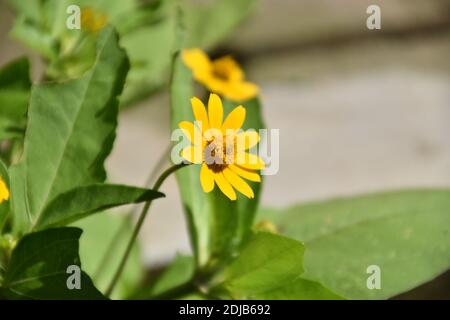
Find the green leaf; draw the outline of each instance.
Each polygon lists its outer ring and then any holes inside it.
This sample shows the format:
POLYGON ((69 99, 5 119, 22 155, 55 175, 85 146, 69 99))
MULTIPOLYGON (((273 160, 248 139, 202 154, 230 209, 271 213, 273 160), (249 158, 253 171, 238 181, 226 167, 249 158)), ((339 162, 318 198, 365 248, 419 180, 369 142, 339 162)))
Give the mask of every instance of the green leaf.
MULTIPOLYGON (((217 258, 226 258, 234 254, 248 237, 250 233, 250 228, 253 222, 259 198, 261 184, 250 183, 255 193, 255 199, 248 199, 239 193, 237 201, 232 202, 217 189, 206 195, 200 186, 200 166, 192 165, 176 173, 183 203, 190 227, 190 234, 198 264, 203 267, 209 260, 217 258)), ((190 100, 194 95, 192 73, 183 63, 180 52, 174 58, 171 88, 172 130, 177 129, 180 121, 194 121, 190 100)), ((255 99, 244 103, 247 108, 247 117, 243 129, 259 129, 264 127, 259 100, 255 99)), ((224 111, 227 115, 238 103, 224 100, 224 111)))
POLYGON ((188 33, 188 45, 206 48, 210 48, 223 40, 251 13, 258 1, 256 0, 216 0, 194 5, 191 3, 186 3, 184 7, 186 19, 186 25, 188 33))
POLYGON ((31 84, 29 73, 29 61, 25 58, 21 58, 11 62, 0 70, 0 140, 14 138, 22 135, 25 128, 26 120, 26 114, 28 106, 31 84))
POLYGON ((78 253, 79 245, 79 241, 82 231, 77 228, 57 228, 29 234, 22 238, 12 253, 11 259, 5 275, 4 281, 0 290, 2 295, 8 298, 17 299, 104 299, 104 297, 94 286, 91 280, 86 273, 81 272, 81 289, 68 289, 67 282, 71 274, 67 271, 69 266, 76 266, 81 267, 78 253))
MULTIPOLYGON (((83 263, 83 269, 90 275, 97 288, 105 292, 111 281, 125 251, 128 242, 132 234, 134 225, 128 215, 104 213, 106 214, 94 215, 80 221, 76 222, 75 226, 84 229, 84 234, 80 241, 80 256, 83 263)), ((122 275, 119 280, 111 298, 116 299, 123 299, 128 297, 135 292, 137 287, 142 283, 145 275, 145 270, 140 253, 138 242, 136 242, 132 250, 122 275)))
POLYGON ((189 256, 177 255, 173 262, 158 278, 151 288, 149 296, 158 296, 167 293, 171 290, 175 289, 187 284, 194 276, 195 268, 195 262, 193 258, 189 256))
POLYGON ((409 190, 387 193, 380 193, 300 205, 284 210, 268 210, 261 215, 272 218, 283 233, 304 242, 306 247, 305 260, 305 277, 319 281, 338 294, 347 298, 360 299, 385 299, 409 290, 431 280, 450 268, 450 190, 429 189, 427 190, 409 190), (367 268, 372 265, 379 266, 381 271, 381 289, 367 289, 367 279, 372 275, 367 273, 367 268))
MULTIPOLYGON (((10 209, 10 201, 5 201, 1 203, 0 204, 0 236, 2 231, 2 230, 5 223, 8 217, 8 216, 10 209)), ((0 179, 7 185, 8 189, 10 184, 9 179, 8 170, 5 164, 0 160, 0 179)))
POLYGON ((224 275, 224 281, 221 287, 227 290, 230 295, 236 299, 258 299, 259 295, 263 296, 269 292, 290 283, 300 276, 303 272, 303 262, 304 246, 300 242, 281 236, 269 233, 262 232, 256 234, 246 245, 242 250, 240 254, 230 265, 225 268, 224 275))
POLYGON ((105 181, 104 161, 111 151, 115 137, 118 109, 118 97, 122 91, 128 67, 128 61, 124 51, 118 45, 118 38, 113 29, 108 27, 100 34, 97 45, 97 57, 95 65, 82 78, 62 83, 41 84, 32 90, 23 158, 11 173, 13 195, 16 199, 14 208, 15 230, 21 232, 28 230, 38 219, 46 205, 57 196, 74 188, 105 181))
POLYGON ((128 204, 144 202, 163 197, 162 193, 148 189, 139 188, 120 185, 97 184, 75 188, 58 196, 48 204, 36 222, 35 229, 38 230, 53 227, 63 226, 81 219, 100 211, 119 206, 128 204))
POLYGON ((296 279, 277 288, 261 293, 257 294, 255 298, 259 300, 342 300, 342 297, 334 293, 320 284, 320 283, 304 279, 300 277, 296 279))

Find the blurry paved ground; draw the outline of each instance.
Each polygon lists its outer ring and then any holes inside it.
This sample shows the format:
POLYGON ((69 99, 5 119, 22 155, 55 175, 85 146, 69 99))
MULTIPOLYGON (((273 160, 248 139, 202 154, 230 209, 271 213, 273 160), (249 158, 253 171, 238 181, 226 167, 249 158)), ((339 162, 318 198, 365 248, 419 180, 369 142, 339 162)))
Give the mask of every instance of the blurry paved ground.
MULTIPOLYGON (((336 1, 290 0, 263 0, 263 4, 256 14, 224 47, 243 56, 250 79, 260 84, 263 96, 265 117, 269 127, 280 129, 281 143, 281 162, 279 174, 267 178, 262 201, 264 206, 284 207, 302 201, 373 191, 418 186, 450 186, 450 60, 450 29, 438 27, 436 31, 406 37, 397 35, 384 40, 380 37, 355 39, 343 44, 327 45, 327 41, 337 36, 368 33, 365 27, 365 9, 371 1, 350 0, 337 6, 336 1)), ((115 149, 108 162, 110 179, 116 182, 143 185, 149 172, 155 165, 170 139, 168 98, 163 93, 134 108, 125 111, 121 116, 115 149)), ((142 234, 144 259, 148 264, 168 259, 178 251, 189 251, 186 230, 175 179, 171 177, 162 188, 168 198, 155 202, 142 234)), ((410 27, 445 24, 450 6, 448 0, 395 0, 381 1, 384 27, 389 31, 405 30, 410 27)), ((0 63, 20 54, 22 49, 11 41, 5 42, 2 33, 0 63)), ((2 20, 3 30, 8 23, 2 20)))

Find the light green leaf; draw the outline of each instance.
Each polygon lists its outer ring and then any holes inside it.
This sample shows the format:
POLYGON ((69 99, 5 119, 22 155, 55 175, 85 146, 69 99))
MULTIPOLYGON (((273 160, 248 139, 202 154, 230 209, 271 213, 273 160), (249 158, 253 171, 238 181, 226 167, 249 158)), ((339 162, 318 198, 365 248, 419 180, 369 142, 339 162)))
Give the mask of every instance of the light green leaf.
POLYGON ((149 296, 158 296, 162 294, 167 293, 171 290, 175 289, 187 284, 193 277, 195 270, 195 262, 193 258, 189 256, 177 255, 173 262, 158 278, 151 288, 151 293, 150 291, 149 296))
POLYGON ((324 287, 320 283, 304 279, 300 277, 279 287, 262 293, 259 293, 254 297, 259 300, 342 300, 343 298, 324 287))
POLYGON ((360 299, 385 299, 409 290, 431 280, 450 268, 450 190, 426 189, 373 194, 294 206, 285 210, 268 210, 261 215, 272 218, 283 233, 304 242, 306 247, 305 262, 305 277, 319 281, 335 292, 347 298, 360 299), (372 265, 379 266, 381 271, 381 289, 368 290, 367 283, 369 276, 366 269, 372 265))
MULTIPOLYGON (((83 263, 83 269, 91 276, 94 283, 102 292, 105 292, 118 267, 129 240, 132 234, 134 225, 128 215, 104 213, 106 214, 94 215, 80 221, 76 222, 75 226, 83 229, 84 233, 80 241, 80 256, 83 263)), ((145 275, 145 270, 140 253, 138 241, 136 242, 132 250, 122 275, 119 280, 111 298, 116 299, 123 299, 128 297, 135 292, 137 287, 142 283, 145 275)))
POLYGON ((256 0, 215 0, 194 5, 191 3, 186 3, 184 7, 188 37, 188 45, 206 48, 210 48, 223 40, 251 13, 258 1, 256 0))
POLYGON ((29 234, 22 238, 12 253, 11 259, 6 271, 4 281, 0 290, 0 294, 5 297, 13 299, 104 299, 104 297, 94 286, 87 273, 81 272, 81 289, 74 289, 70 290, 67 285, 68 279, 73 274, 67 272, 69 266, 75 266, 82 267, 78 253, 79 245, 79 241, 82 231, 77 228, 57 228, 29 234))
MULTIPOLYGON (((208 194, 204 193, 200 184, 200 165, 193 165, 177 172, 177 178, 185 210, 189 223, 194 251, 199 265, 204 267, 210 259, 219 258, 226 258, 232 255, 248 237, 257 206, 260 185, 252 184, 255 192, 255 199, 248 199, 239 193, 237 201, 231 201, 217 189, 208 194)), ((192 74, 183 63, 179 52, 174 61, 171 88, 172 129, 176 129, 181 121, 194 121, 190 100, 194 96, 192 74)), ((247 116, 244 129, 254 128, 258 129, 263 127, 261 116, 260 106, 257 100, 244 103, 247 108, 247 116)), ((225 114, 231 111, 238 104, 224 101, 225 114)))
MULTIPOLYGON (((10 200, 0 203, 0 236, 2 231, 2 230, 5 223, 8 217, 8 216, 10 209, 10 200)), ((8 170, 5 164, 0 160, 0 178, 6 185, 9 188, 10 183, 9 180, 8 170)))
POLYGON ((152 190, 120 185, 97 184, 75 188, 58 196, 46 206, 35 225, 35 229, 38 230, 53 227, 63 226, 81 219, 100 211, 123 205, 135 203, 145 202, 165 196, 162 193, 152 190))
POLYGON ((24 135, 23 134, 26 122, 26 114, 28 106, 31 84, 29 73, 29 61, 25 58, 21 58, 11 62, 0 70, 0 140, 13 138, 24 135))
POLYGON ((259 295, 264 295, 271 291, 291 283, 303 273, 303 262, 304 246, 300 242, 282 236, 269 233, 262 232, 256 234, 246 245, 242 250, 240 254, 230 265, 225 268, 224 275, 224 281, 221 287, 228 291, 231 296, 236 299, 258 299, 259 295))
POLYGON ((36 87, 32 91, 28 117, 28 124, 25 139, 24 154, 19 164, 12 170, 13 194, 20 206, 28 205, 22 208, 14 206, 15 231, 26 231, 36 222, 46 205, 57 196, 74 188, 104 181, 106 176, 104 165, 104 161, 111 151, 117 125, 118 99, 123 87, 128 67, 128 61, 124 51, 118 45, 117 35, 112 28, 105 28, 98 38, 96 64, 82 78, 66 82, 40 85, 36 87))

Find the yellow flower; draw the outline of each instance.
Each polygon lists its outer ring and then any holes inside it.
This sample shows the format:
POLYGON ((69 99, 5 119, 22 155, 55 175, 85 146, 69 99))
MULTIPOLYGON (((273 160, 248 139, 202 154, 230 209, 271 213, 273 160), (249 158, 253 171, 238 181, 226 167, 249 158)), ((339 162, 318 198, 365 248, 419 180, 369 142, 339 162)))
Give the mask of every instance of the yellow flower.
POLYGON ((86 7, 81 10, 81 25, 82 29, 86 30, 86 31, 94 33, 97 32, 103 28, 107 23, 107 16, 100 12, 90 7, 86 7))
POLYGON ((199 82, 206 86, 210 91, 235 101, 248 100, 258 95, 259 88, 254 84, 244 80, 244 73, 235 60, 231 57, 227 56, 211 61, 204 51, 197 49, 185 49, 182 54, 184 63, 192 70, 194 78, 199 82))
POLYGON ((5 201, 9 200, 10 194, 8 188, 6 184, 0 176, 0 203, 4 202, 5 201))
POLYGON ((203 191, 207 193, 213 191, 215 184, 231 200, 237 200, 235 189, 250 199, 255 197, 253 191, 244 179, 260 183, 261 179, 258 170, 265 169, 265 164, 257 155, 249 153, 248 150, 258 144, 260 137, 256 131, 240 131, 245 119, 246 111, 243 106, 237 106, 223 122, 223 106, 220 97, 215 94, 211 94, 209 99, 207 112, 204 104, 195 96, 191 101, 195 122, 183 121, 179 123, 179 127, 192 143, 181 151, 181 156, 187 161, 196 164, 201 164, 200 180, 203 191))

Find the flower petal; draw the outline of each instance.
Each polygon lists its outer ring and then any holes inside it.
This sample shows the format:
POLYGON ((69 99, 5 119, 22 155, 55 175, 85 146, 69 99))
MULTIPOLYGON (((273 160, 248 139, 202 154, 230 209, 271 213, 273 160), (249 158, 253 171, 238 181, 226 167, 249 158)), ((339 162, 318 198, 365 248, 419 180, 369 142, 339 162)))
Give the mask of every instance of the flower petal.
POLYGON ((242 106, 238 106, 230 112, 223 124, 222 129, 225 133, 227 129, 230 130, 239 130, 242 126, 244 123, 246 115, 246 111, 244 107, 242 106))
POLYGON ((257 96, 259 92, 259 88, 255 84, 248 82, 238 81, 240 82, 232 82, 223 87, 221 91, 225 97, 231 100, 236 101, 241 101, 248 100, 257 96))
POLYGON ((215 94, 211 93, 208 104, 208 108, 209 120, 210 128, 215 128, 220 130, 222 126, 223 116, 223 107, 222 102, 219 96, 215 94))
POLYGON ((186 65, 191 69, 195 78, 200 81, 206 77, 208 77, 212 69, 212 65, 210 60, 206 53, 200 49, 196 48, 191 49, 187 49, 183 50, 182 55, 183 60, 186 65))
POLYGON ((201 132, 200 131, 197 126, 196 126, 191 122, 187 121, 183 121, 178 124, 180 128, 188 139, 195 145, 202 145, 203 141, 203 137, 201 132))
POLYGON ((229 199, 233 201, 237 199, 236 193, 235 192, 230 183, 227 181, 222 172, 218 172, 220 173, 215 173, 214 178, 214 179, 217 184, 219 188, 229 199))
POLYGON ((250 149, 259 143, 260 139, 258 132, 249 130, 245 132, 238 133, 236 137, 236 142, 237 150, 241 151, 250 149))
POLYGON ((258 156, 257 155, 245 152, 238 152, 236 158, 236 164, 241 167, 245 169, 254 170, 261 170, 265 168, 265 164, 263 160, 258 156))
POLYGON ((204 132, 209 129, 209 122, 207 112, 205 107, 203 103, 199 98, 194 97, 191 99, 191 103, 195 119, 197 123, 200 127, 202 132, 204 132))
POLYGON ((10 196, 10 193, 7 186, 5 182, 0 178, 0 203, 1 203, 8 200, 10 196))
POLYGON ((251 199, 255 198, 254 197, 254 193, 250 186, 241 178, 235 173, 231 170, 227 168, 225 168, 223 172, 224 176, 232 186, 233 187, 238 191, 247 197, 251 199))
POLYGON ((228 166, 230 169, 240 176, 248 180, 255 182, 261 182, 261 178, 259 174, 254 171, 244 169, 236 165, 232 164, 228 166))
POLYGON ((200 175, 200 180, 203 191, 207 193, 211 192, 214 188, 214 172, 210 169, 208 167, 205 163, 203 163, 201 168, 200 175))
POLYGON ((188 161, 188 162, 196 164, 201 164, 203 160, 203 157, 202 150, 201 146, 188 146, 183 149, 181 153, 181 157, 188 161))

